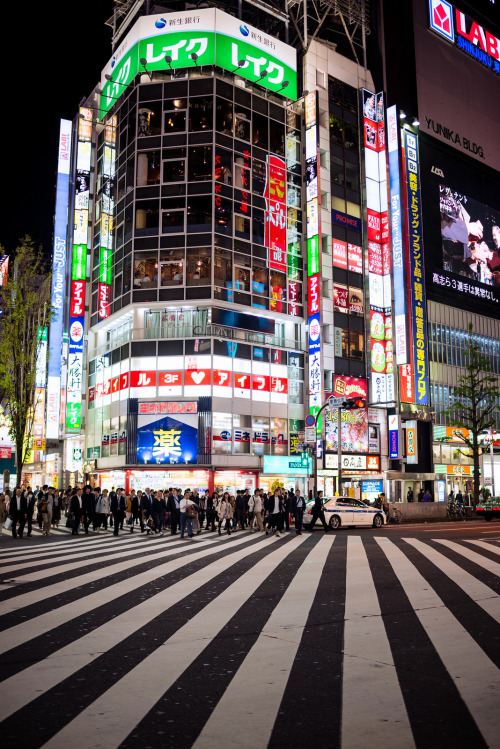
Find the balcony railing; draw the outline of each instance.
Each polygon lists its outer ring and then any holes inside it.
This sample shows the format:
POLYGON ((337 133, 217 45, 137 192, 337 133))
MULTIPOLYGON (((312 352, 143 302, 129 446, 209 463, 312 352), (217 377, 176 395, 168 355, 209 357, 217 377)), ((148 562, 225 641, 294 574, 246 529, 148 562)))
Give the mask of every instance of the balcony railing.
POLYGON ((182 324, 169 327, 162 325, 155 325, 148 328, 132 329, 127 330, 117 335, 111 335, 109 340, 104 344, 98 347, 91 355, 99 356, 109 352, 131 341, 163 340, 196 339, 216 338, 222 340, 256 344, 272 346, 302 352, 307 350, 303 342, 274 335, 269 335, 212 324, 201 325, 182 324))

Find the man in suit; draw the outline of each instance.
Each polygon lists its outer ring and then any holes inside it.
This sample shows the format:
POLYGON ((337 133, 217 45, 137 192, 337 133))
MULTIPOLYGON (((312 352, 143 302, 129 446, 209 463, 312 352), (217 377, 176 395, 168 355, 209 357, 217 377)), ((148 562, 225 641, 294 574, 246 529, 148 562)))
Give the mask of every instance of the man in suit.
POLYGON ((82 496, 82 519, 84 526, 85 534, 88 535, 88 531, 90 523, 93 522, 95 507, 95 498, 92 492, 90 485, 87 485, 84 490, 82 496))
POLYGON ((30 487, 28 487, 26 491, 22 492, 21 497, 20 506, 19 537, 23 538, 23 533, 26 522, 27 524, 27 537, 31 537, 32 533, 32 523, 35 505, 35 497, 30 487))
POLYGON ((151 503, 150 498, 140 490, 138 492, 139 509, 141 520, 141 532, 143 532, 145 527, 149 535, 149 530, 147 524, 147 522, 151 514, 151 503))
POLYGON ((152 498, 152 508, 151 512, 153 520, 155 533, 163 536, 161 521, 162 522, 163 497, 163 493, 161 491, 157 491, 152 498))
POLYGON ((125 501, 124 496, 120 493, 116 492, 111 499, 111 512, 113 516, 113 530, 114 536, 118 536, 119 526, 120 528, 120 523, 123 519, 125 512, 125 501))
MULTIPOLYGON (((21 502, 22 490, 17 486, 11 498, 9 506, 9 515, 12 520, 12 537, 16 538, 18 534, 17 531, 17 524, 21 525, 21 518, 25 516, 21 516, 21 502)), ((19 533, 19 537, 22 538, 22 533, 19 533)), ((24 528, 24 522, 23 525, 24 528)))
POLYGON ((170 521, 171 535, 176 535, 178 526, 180 519, 179 500, 178 500, 175 488, 168 496, 167 505, 167 512, 170 513, 170 521))
POLYGON ((74 519, 74 522, 72 530, 72 535, 78 535, 79 526, 83 511, 83 502, 82 498, 83 490, 79 487, 71 497, 70 504, 70 512, 74 519))
POLYGON ((302 497, 298 488, 293 496, 292 496, 290 504, 290 511, 294 516, 295 523, 296 535, 302 535, 302 530, 303 518, 305 507, 305 501, 303 495, 302 497))
POLYGON ((316 496, 314 500, 314 504, 312 512, 312 520, 309 525, 309 529, 312 533, 315 524, 318 519, 322 522, 325 532, 329 531, 328 525, 327 525, 323 508, 323 504, 322 491, 318 491, 316 496))

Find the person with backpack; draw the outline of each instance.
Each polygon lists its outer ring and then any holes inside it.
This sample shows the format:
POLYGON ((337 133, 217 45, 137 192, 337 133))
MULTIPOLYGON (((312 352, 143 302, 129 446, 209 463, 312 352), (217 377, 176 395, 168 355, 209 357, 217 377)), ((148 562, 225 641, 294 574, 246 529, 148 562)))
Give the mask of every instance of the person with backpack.
POLYGON ((196 517, 199 510, 198 506, 191 498, 190 492, 187 489, 183 498, 180 502, 180 515, 181 519, 180 528, 181 526, 180 538, 184 538, 184 532, 187 527, 187 534, 189 538, 193 538, 193 522, 196 517))

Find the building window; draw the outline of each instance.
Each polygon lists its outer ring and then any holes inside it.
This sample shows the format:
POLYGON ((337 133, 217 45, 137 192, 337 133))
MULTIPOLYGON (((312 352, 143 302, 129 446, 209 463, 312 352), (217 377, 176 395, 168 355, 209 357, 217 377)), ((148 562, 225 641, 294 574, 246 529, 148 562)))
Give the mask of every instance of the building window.
POLYGON ((143 153, 138 153, 137 160, 136 182, 137 186, 145 186, 159 184, 161 175, 160 171, 161 151, 157 150, 158 151, 150 151, 143 153))
POLYGON ((164 113, 164 133, 166 134, 180 132, 184 132, 186 129, 186 113, 185 109, 180 111, 172 111, 164 113))
POLYGON ((188 286, 198 286, 211 284, 211 248, 191 248, 187 250, 187 280, 186 282, 188 286))
POLYGON ((141 107, 138 111, 138 124, 137 133, 138 137, 144 137, 157 135, 161 135, 161 107, 160 102, 157 102, 157 106, 153 109, 149 107, 141 107))
POLYGON ((189 102, 189 128, 190 132, 209 130, 213 130, 213 100, 212 95, 208 97, 201 97, 191 98, 189 102))
POLYGON ((145 253, 136 253, 134 256, 134 288, 151 288, 157 286, 158 276, 158 259, 157 254, 145 253))
POLYGON ((136 201, 136 208, 135 231, 135 236, 151 236, 159 233, 159 209, 158 200, 152 201, 136 201))
POLYGON ((188 171, 188 179, 190 182, 195 181, 205 181, 212 180, 213 176, 212 150, 212 146, 198 146, 189 148, 188 171))

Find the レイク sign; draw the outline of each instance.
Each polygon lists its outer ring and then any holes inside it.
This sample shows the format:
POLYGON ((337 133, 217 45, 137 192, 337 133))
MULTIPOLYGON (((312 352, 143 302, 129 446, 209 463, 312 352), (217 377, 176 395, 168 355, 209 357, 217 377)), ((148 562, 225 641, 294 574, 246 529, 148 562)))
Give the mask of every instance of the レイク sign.
POLYGON ((103 117, 138 73, 145 71, 139 60, 146 59, 146 70, 152 71, 216 65, 282 95, 295 100, 297 96, 297 78, 296 49, 222 11, 211 8, 205 8, 200 10, 144 16, 136 22, 102 72, 101 83, 100 116, 103 117))
POLYGON ((429 27, 447 40, 453 43, 466 53, 495 72, 500 74, 500 39, 449 3, 444 0, 429 0, 429 27))

